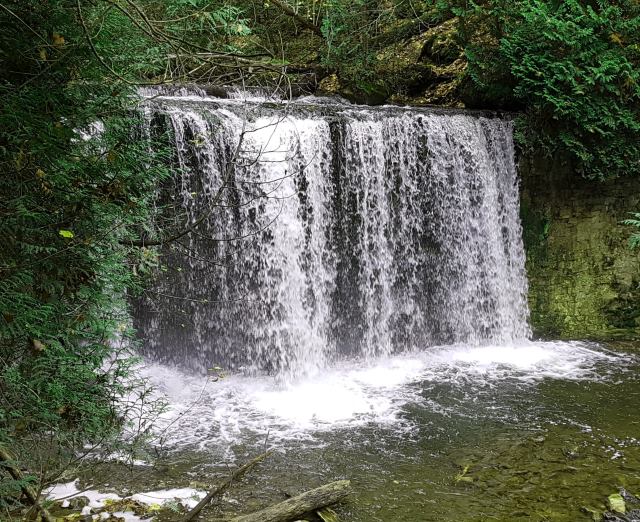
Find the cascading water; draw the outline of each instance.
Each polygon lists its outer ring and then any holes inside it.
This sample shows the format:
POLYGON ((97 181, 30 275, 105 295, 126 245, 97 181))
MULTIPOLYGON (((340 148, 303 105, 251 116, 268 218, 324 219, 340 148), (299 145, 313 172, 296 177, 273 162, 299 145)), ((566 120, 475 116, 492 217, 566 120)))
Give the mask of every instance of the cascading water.
MULTIPOLYGON (((630 499, 640 460, 636 415, 639 398, 640 357, 589 343, 528 341, 526 283, 510 122, 486 115, 388 107, 365 108, 312 99, 287 104, 235 97, 219 101, 180 90, 148 100, 143 106, 148 125, 141 135, 154 141, 168 137, 176 175, 159 189, 156 219, 165 236, 192 229, 162 248, 160 277, 136 307, 136 320, 149 356, 140 370, 168 400, 170 408, 154 420, 153 453, 178 452, 177 456, 138 475, 145 490, 131 499, 142 502, 193 502, 206 494, 183 486, 194 477, 210 484, 230 475, 227 464, 245 462, 269 446, 276 449, 252 480, 234 483, 210 515, 227 518, 283 499, 283 492, 309 488, 336 479, 352 479, 358 500, 336 508, 341 519, 372 522, 404 521, 578 519, 623 483, 625 500, 630 499), (245 370, 227 376, 202 374, 211 366, 245 370), (148 478, 155 476, 173 489, 149 492, 148 478)), ((80 492, 74 482, 50 490, 50 496, 86 495, 93 500, 115 497, 114 492, 80 492)))
POLYGON ((137 325, 146 338, 146 348, 155 359, 200 370, 212 367, 276 373, 286 378, 312 374, 341 357, 370 357, 446 344, 498 344, 528 337, 525 271, 511 121, 484 115, 391 107, 367 108, 310 99, 284 105, 236 99, 222 100, 181 95, 156 97, 144 104, 150 128, 166 128, 172 138, 179 173, 163 197, 181 210, 183 228, 197 224, 194 232, 173 243, 162 259, 166 271, 147 298, 137 304, 137 325))

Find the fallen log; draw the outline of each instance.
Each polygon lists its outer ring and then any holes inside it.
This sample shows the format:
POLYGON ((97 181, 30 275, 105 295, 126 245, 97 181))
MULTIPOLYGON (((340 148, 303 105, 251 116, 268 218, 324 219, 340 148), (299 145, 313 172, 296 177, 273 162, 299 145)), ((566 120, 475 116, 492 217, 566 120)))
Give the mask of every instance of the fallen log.
POLYGON ((24 482, 24 476, 20 470, 13 464, 14 460, 13 456, 8 451, 1 447, 0 448, 0 466, 5 468, 14 480, 21 482, 21 488, 22 492, 29 502, 40 514, 43 520, 47 522, 55 522, 55 518, 39 503, 37 494, 31 487, 24 482))
POLYGON ((351 493, 350 480, 342 480, 327 484, 286 500, 282 502, 253 513, 234 518, 229 522, 287 522, 294 521, 306 513, 317 510, 336 503, 351 493))
POLYGON ((209 492, 192 510, 188 512, 184 518, 184 522, 188 522, 198 515, 205 506, 210 503, 213 498, 220 495, 225 492, 230 485, 241 477, 252 468, 271 454, 271 451, 267 451, 242 466, 236 470, 221 484, 209 492))

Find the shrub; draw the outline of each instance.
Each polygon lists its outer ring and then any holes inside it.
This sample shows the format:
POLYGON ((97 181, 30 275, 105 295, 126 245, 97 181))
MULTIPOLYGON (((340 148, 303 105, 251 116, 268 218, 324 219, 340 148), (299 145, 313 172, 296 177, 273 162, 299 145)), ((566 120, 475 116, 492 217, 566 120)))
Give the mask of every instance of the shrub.
POLYGON ((470 75, 477 89, 493 97, 501 97, 502 105, 509 105, 510 97, 525 107, 527 115, 520 130, 525 146, 550 152, 565 151, 574 159, 577 170, 586 177, 601 179, 640 172, 640 4, 631 0, 566 1, 538 0, 510 2, 489 2, 456 11, 464 21, 470 75), (469 24, 475 29, 469 33, 469 24))

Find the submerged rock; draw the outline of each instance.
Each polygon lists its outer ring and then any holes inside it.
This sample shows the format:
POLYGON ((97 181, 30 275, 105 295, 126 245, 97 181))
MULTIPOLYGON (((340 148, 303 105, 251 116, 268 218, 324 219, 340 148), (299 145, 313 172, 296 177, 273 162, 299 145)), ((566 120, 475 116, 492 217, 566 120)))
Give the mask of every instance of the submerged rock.
POLYGON ((590 516, 591 520, 594 522, 599 522, 603 520, 603 515, 602 511, 590 507, 584 506, 580 510, 590 516))
POLYGON ((90 501, 89 497, 83 496, 77 496, 79 497, 74 497, 67 500, 67 506, 62 506, 67 508, 75 510, 82 510, 84 507, 89 505, 90 501))
POLYGON ((608 500, 608 505, 612 512, 626 514, 626 507, 625 502, 621 494, 617 493, 609 495, 608 500))

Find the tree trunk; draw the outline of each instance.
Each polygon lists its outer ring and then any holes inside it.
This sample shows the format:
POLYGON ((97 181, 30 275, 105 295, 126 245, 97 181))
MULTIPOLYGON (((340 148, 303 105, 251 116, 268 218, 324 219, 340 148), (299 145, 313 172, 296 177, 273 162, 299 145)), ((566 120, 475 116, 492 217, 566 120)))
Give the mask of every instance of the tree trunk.
POLYGON ((296 520, 304 514, 336 503, 351 493, 350 481, 346 480, 342 480, 327 484, 256 512, 234 518, 229 522, 287 522, 296 520))
POLYGON ((319 36, 324 37, 320 28, 312 22, 299 14, 289 5, 285 1, 279 0, 271 0, 271 3, 276 6, 289 16, 293 18, 304 27, 312 31, 319 36))

